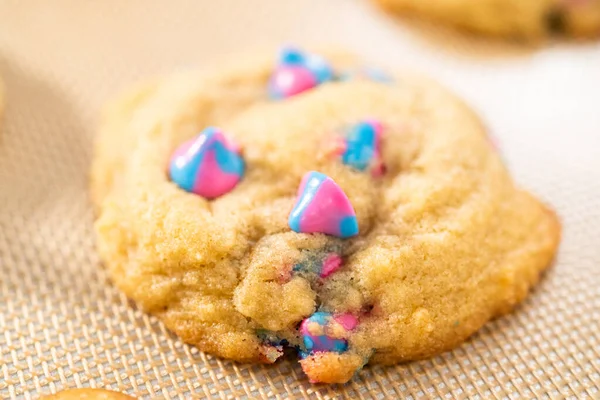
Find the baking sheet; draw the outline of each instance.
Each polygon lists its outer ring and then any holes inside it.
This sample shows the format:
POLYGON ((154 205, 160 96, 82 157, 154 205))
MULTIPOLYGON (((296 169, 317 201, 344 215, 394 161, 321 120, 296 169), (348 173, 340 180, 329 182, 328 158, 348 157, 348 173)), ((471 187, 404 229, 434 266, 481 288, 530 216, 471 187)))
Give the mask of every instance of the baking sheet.
POLYGON ((73 387, 102 387, 145 398, 413 398, 600 398, 600 47, 598 43, 552 43, 536 48, 466 37, 435 26, 389 17, 365 1, 343 0, 182 1, 109 0, 100 2, 62 0, 50 2, 5 0, 0 2, 0 75, 6 84, 7 108, 0 129, 0 398, 31 398, 73 387), (338 44, 365 56, 367 62, 427 72, 458 92, 481 114, 490 130, 498 137, 506 159, 517 180, 556 207, 564 224, 564 238, 557 261, 528 300, 512 314, 490 323, 462 347, 429 360, 390 367, 367 367, 358 378, 347 385, 315 386, 308 383, 295 361, 284 361, 273 366, 241 365, 206 355, 174 338, 157 320, 140 312, 111 285, 94 251, 91 208, 87 192, 87 176, 97 115, 102 103, 129 83, 149 76, 202 65, 241 50, 285 43, 338 44))

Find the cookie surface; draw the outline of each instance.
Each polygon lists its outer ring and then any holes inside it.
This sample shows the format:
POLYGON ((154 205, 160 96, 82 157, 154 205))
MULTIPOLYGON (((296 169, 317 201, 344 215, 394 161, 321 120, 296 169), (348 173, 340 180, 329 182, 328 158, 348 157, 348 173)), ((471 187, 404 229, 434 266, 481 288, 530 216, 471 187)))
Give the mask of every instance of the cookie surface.
MULTIPOLYGON (((313 382, 346 382, 364 363, 393 363, 427 357, 458 345, 490 319, 508 312, 523 299, 556 253, 561 229, 554 214, 529 194, 516 188, 476 116, 456 97, 428 79, 401 74, 391 84, 364 80, 334 80, 285 99, 269 100, 266 89, 274 68, 274 57, 267 57, 206 73, 178 75, 133 89, 108 107, 98 136, 92 174, 92 191, 99 215, 96 224, 99 252, 116 285, 145 310, 156 315, 183 340, 218 356, 246 362, 275 362, 285 345, 299 349, 302 367, 313 382), (218 126, 239 144, 245 164, 245 175, 231 191, 212 200, 185 191, 170 181, 167 169, 174 150, 209 126, 218 126), (359 234, 342 239, 331 235, 293 232, 287 222, 306 172, 318 171, 335 182, 347 197, 356 215, 359 234), (384 131, 378 152, 386 168, 381 175, 349 167, 330 145, 363 120, 379 120, 384 131)), ((328 56, 335 70, 350 69, 362 65, 351 57, 328 56)))
POLYGON ((576 37, 594 37, 600 35, 600 0, 441 0, 431 1, 409 0, 374 0, 387 9, 401 13, 414 14, 455 25, 462 28, 485 34, 520 39, 538 40, 545 37, 560 35, 576 37))
POLYGON ((0 78, 0 117, 1 119, 4 113, 5 103, 5 93, 4 84, 1 77, 0 78))
POLYGON ((101 389, 96 389, 87 388, 83 389, 72 389, 61 391, 55 394, 47 396, 43 396, 41 400, 135 400, 135 398, 118 392, 101 389))

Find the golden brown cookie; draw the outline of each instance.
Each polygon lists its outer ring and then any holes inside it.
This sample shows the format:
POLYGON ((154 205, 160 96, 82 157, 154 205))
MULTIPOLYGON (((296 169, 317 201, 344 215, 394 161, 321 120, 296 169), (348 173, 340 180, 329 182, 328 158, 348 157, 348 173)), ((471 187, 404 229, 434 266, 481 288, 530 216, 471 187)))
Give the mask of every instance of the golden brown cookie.
POLYGON ((100 389, 83 388, 85 389, 72 389, 61 391, 55 394, 42 397, 42 400, 135 400, 135 398, 118 392, 100 389))
POLYGON ((298 349, 303 369, 314 382, 345 382, 367 362, 388 364, 428 357, 457 346, 490 319, 506 313, 522 300, 554 257, 561 231, 555 214, 528 193, 516 187, 477 117, 455 96, 429 79, 403 74, 390 78, 360 69, 361 62, 349 57, 328 56, 326 60, 288 53, 276 67, 275 57, 240 62, 232 67, 217 67, 215 72, 189 73, 168 78, 132 90, 108 106, 97 141, 91 184, 98 213, 96 224, 99 252, 116 285, 145 310, 156 315, 183 340, 218 356, 245 362, 275 362, 286 346, 298 349))
POLYGON ((549 36, 564 35, 575 37, 597 37, 600 33, 600 0, 438 0, 432 1, 410 0, 374 0, 387 9, 404 14, 414 14, 441 21, 469 30, 490 35, 521 39, 538 40, 549 36))

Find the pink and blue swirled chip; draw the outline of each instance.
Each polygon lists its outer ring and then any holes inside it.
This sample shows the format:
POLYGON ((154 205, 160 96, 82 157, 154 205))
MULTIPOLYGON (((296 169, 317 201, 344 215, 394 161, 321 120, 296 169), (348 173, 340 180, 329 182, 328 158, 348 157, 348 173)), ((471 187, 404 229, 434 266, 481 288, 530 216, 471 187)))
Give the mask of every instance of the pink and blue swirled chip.
POLYGON ((312 171, 305 174, 299 188, 296 203, 289 216, 288 223, 291 229, 296 232, 307 233, 322 233, 342 238, 347 238, 357 235, 359 231, 356 214, 348 198, 341 188, 328 176, 319 172, 312 171))
POLYGON ((299 330, 302 336, 304 347, 302 353, 304 357, 317 352, 335 352, 340 353, 345 352, 348 348, 348 344, 347 337, 350 331, 356 328, 358 321, 352 314, 344 314, 332 315, 331 313, 319 311, 315 313, 303 321, 299 330))
POLYGON ((298 49, 291 47, 287 47, 282 50, 280 56, 280 65, 291 65, 302 66, 312 73, 317 83, 323 83, 333 78, 333 73, 329 64, 321 57, 311 53, 303 52, 298 49))
POLYGON ((232 190, 244 176, 245 165, 237 147, 227 140, 223 133, 218 128, 208 127, 199 136, 181 145, 173 154, 169 167, 169 173, 171 180, 181 188, 187 191, 209 199, 214 199, 232 190))
POLYGON ((281 52, 278 64, 269 82, 268 90, 270 98, 277 99, 282 99, 296 95, 333 79, 333 72, 329 64, 322 58, 316 55, 304 52, 292 47, 286 47, 281 52))
POLYGON ((362 171, 370 170, 373 176, 381 176, 384 172, 384 167, 381 158, 381 146, 382 126, 378 121, 372 120, 366 120, 353 125, 350 129, 341 147, 340 152, 341 158, 343 163, 357 170, 362 171))

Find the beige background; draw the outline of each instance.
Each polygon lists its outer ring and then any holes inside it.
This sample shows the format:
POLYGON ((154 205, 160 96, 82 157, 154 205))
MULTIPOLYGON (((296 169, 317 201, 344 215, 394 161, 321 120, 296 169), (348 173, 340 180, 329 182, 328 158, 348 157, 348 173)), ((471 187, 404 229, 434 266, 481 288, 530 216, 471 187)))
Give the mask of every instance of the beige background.
POLYGON ((401 397, 412 398, 600 398, 600 47, 597 43, 552 45, 534 49, 470 39, 428 26, 402 24, 360 0, 164 1, 26 1, 0 0, 0 74, 6 82, 8 103, 0 134, 0 398, 29 398, 70 387, 103 387, 143 397, 284 398, 401 397), (464 346, 430 360, 393 367, 367 367, 356 381, 343 386, 310 386, 296 364, 287 360, 271 367, 233 364, 198 352, 170 335, 156 319, 146 317, 111 286, 94 252, 86 177, 96 116, 102 103, 122 86, 149 75, 205 64, 220 56, 261 45, 289 42, 343 44, 377 63, 415 68, 432 74, 460 93, 479 111, 494 134, 499 137, 508 163, 518 179, 555 206, 564 220, 565 236, 558 260, 529 300, 512 315, 489 324, 464 346))

